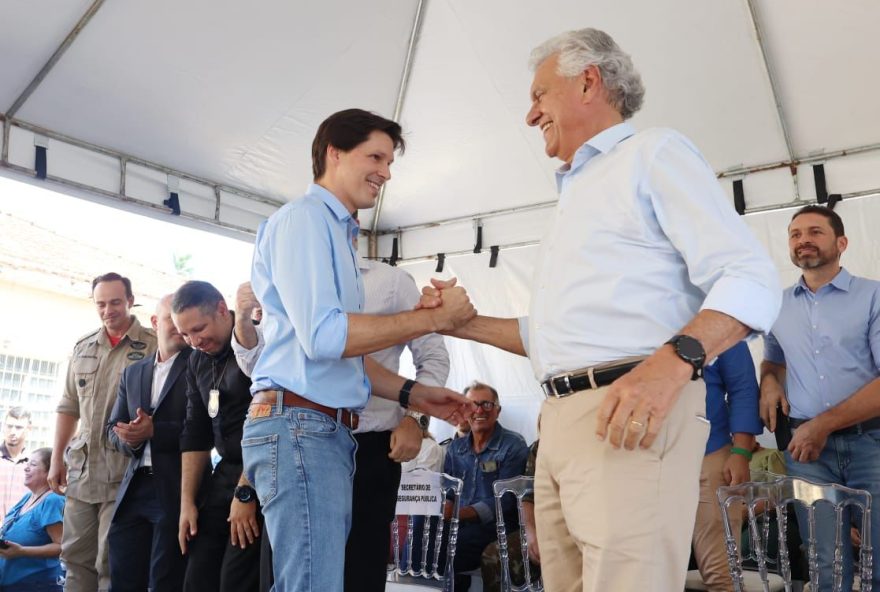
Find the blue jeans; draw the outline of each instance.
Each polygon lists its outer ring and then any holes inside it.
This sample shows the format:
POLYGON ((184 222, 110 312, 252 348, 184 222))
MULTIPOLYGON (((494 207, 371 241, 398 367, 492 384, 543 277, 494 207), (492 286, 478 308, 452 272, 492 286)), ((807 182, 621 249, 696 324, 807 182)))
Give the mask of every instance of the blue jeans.
POLYGON ((352 481, 354 475, 356 443, 349 430, 332 418, 320 412, 303 408, 273 406, 271 415, 246 419, 243 431, 242 450, 245 474, 257 491, 273 553, 274 590, 289 592, 342 592, 345 547, 351 521, 352 481))
MULTIPOLYGON (((849 487, 870 491, 875 505, 880 499, 880 430, 873 430, 860 434, 830 436, 818 459, 809 463, 794 462, 787 450, 784 455, 789 476, 805 478, 820 483, 835 483, 849 487)), ((830 505, 819 503, 816 512, 816 535, 820 577, 820 591, 831 590, 835 532, 835 517, 830 505)), ((851 590, 853 581, 853 559, 852 547, 849 543, 849 529, 845 527, 851 522, 852 514, 848 508, 844 509, 843 555, 843 590, 851 590)), ((880 558, 878 550, 877 538, 880 534, 880 508, 874 505, 871 517, 871 529, 873 553, 873 588, 880 591, 880 558)), ((801 536, 806 546, 809 534, 806 511, 798 504, 796 508, 801 536)), ((857 516, 856 526, 860 526, 861 516, 857 516)))

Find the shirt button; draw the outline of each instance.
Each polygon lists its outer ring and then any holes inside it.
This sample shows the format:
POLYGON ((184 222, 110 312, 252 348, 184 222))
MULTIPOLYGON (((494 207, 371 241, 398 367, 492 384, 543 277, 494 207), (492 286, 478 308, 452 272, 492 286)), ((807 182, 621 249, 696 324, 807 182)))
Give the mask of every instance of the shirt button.
POLYGON ((819 350, 815 350, 815 354, 819 354, 820 352, 819 350))
POLYGON ((814 329, 817 329, 817 325, 812 325, 813 330, 814 329))
POLYGON ((829 407, 832 405, 830 403, 825 403, 827 404, 824 406, 829 407))
POLYGON ((824 380, 825 376, 824 378, 824 375, 821 375, 819 376, 820 380, 824 380))

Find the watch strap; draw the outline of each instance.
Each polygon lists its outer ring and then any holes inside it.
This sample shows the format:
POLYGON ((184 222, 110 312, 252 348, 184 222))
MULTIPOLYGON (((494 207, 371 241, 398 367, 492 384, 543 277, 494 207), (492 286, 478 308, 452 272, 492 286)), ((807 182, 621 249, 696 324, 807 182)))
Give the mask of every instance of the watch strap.
POLYGON ((409 405, 409 401, 411 394, 411 390, 416 383, 416 381, 411 379, 407 379, 403 385, 399 393, 399 405, 405 409, 408 409, 409 405))

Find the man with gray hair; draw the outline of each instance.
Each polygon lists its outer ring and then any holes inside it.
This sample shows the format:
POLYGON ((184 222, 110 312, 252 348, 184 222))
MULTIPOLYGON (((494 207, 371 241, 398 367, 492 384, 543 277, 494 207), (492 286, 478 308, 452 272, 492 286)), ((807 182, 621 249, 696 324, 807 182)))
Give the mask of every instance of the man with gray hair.
MULTIPOLYGON (((504 319, 479 316, 450 334, 487 343, 529 357, 548 399, 542 408, 535 494, 537 530, 546 590, 674 591, 683 589, 698 498, 699 474, 709 428, 705 415, 705 386, 701 379, 703 365, 752 332, 767 332, 778 314, 781 292, 777 273, 767 254, 727 202, 712 170, 692 142, 671 129, 637 131, 626 122, 641 106, 645 89, 630 59, 606 33, 592 28, 561 34, 538 47, 531 56, 534 73, 527 125, 541 128, 547 155, 564 161, 556 175, 559 203, 539 251, 529 317, 504 319)), ((437 281, 423 291, 422 307, 438 306, 450 282, 437 281)))

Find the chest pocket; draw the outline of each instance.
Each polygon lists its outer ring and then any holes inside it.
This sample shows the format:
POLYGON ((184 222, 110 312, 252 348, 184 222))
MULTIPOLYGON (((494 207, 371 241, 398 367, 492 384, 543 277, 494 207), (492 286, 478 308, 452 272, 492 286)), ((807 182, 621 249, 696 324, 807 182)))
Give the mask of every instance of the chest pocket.
POLYGON ((73 366, 74 380, 78 396, 93 396, 94 390, 98 365, 98 361, 97 357, 85 356, 78 356, 72 363, 73 366))

